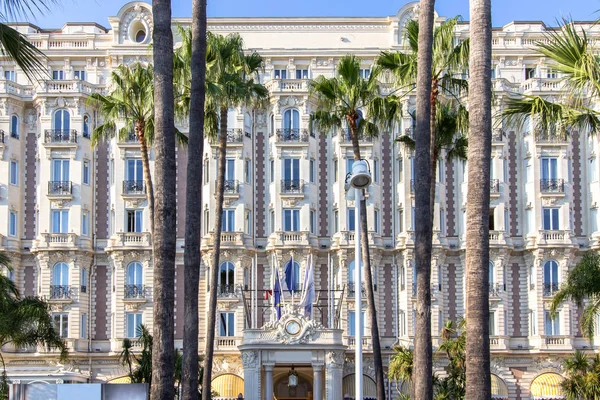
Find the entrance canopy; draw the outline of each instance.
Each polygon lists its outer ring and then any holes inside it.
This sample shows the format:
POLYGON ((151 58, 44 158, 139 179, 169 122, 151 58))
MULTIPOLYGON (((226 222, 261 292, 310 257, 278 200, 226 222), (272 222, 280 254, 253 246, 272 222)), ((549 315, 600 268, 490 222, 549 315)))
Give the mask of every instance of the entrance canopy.
POLYGON ((531 397, 535 400, 545 400, 564 399, 565 397, 559 384, 565 379, 562 376, 556 373, 544 373, 535 378, 531 384, 531 397))
POLYGON ((212 380, 211 387, 212 390, 218 393, 218 397, 232 398, 236 398, 240 394, 244 395, 244 382, 242 378, 236 375, 230 374, 225 374, 219 376, 212 380))

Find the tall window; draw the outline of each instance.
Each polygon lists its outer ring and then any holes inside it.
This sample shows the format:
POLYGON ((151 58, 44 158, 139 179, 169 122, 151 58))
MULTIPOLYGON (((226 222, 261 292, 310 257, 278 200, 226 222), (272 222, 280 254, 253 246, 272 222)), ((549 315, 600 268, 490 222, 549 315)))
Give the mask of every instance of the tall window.
POLYGON ((376 158, 373 162, 373 178, 375 183, 379 183, 379 171, 380 169, 379 164, 379 160, 377 159, 376 158))
POLYGON ((300 179, 299 159, 295 158, 285 158, 283 161, 284 169, 283 173, 284 177, 284 189, 288 189, 290 190, 298 187, 300 179))
POLYGON ((64 338, 68 338, 68 313, 52 313, 52 320, 54 328, 60 337, 64 338))
POLYGON ((235 281, 235 268, 233 263, 229 262, 224 262, 220 265, 219 272, 219 279, 218 283, 219 287, 219 293, 228 293, 233 292, 235 281))
POLYGON ((490 310, 489 317, 489 334, 490 336, 494 336, 496 335, 496 331, 495 326, 496 326, 495 319, 495 312, 491 311, 490 310))
POLYGON ((10 211, 9 216, 9 236, 17 236, 18 232, 17 225, 18 217, 16 212, 12 211, 10 211))
POLYGON ((380 232, 380 219, 379 212, 380 211, 376 210, 374 212, 374 232, 379 234, 380 232))
POLYGON ((16 74, 14 70, 5 70, 4 72, 4 76, 6 80, 16 82, 16 74))
POLYGON ((296 69, 296 79, 309 79, 309 73, 308 69, 296 69))
MULTIPOLYGON (((355 261, 351 261, 348 265, 348 282, 353 284, 355 281, 356 268, 355 267, 355 261)), ((364 269, 362 265, 361 266, 361 282, 364 282, 364 269)))
POLYGON ((274 69, 274 79, 287 79, 287 69, 274 69))
POLYGON ((139 337, 139 333, 138 328, 142 323, 142 313, 126 313, 126 334, 127 338, 134 338, 139 337))
POLYGON ((249 183, 248 184, 252 182, 252 164, 251 160, 245 160, 245 168, 244 172, 245 178, 245 183, 249 183))
POLYGON ((231 181, 235 180, 235 159, 231 159, 227 158, 225 162, 226 162, 225 171, 225 180, 227 181, 231 181))
POLYGON ((346 174, 350 173, 352 172, 352 168, 354 163, 354 159, 353 158, 349 158, 347 159, 346 160, 346 174))
POLYGON ((559 230, 559 208, 543 208, 543 230, 559 230))
POLYGON ((231 337, 235 336, 235 313, 231 312, 221 312, 219 320, 220 326, 219 335, 223 337, 231 337))
POLYGON ((60 262, 55 265, 53 269, 52 280, 52 284, 55 286, 59 286, 63 287, 65 286, 69 286, 69 268, 67 264, 63 262, 60 262))
POLYGON ((127 173, 126 180, 133 182, 139 183, 140 185, 143 184, 143 168, 141 159, 126 159, 126 164, 127 168, 126 175, 127 173))
POLYGON ((19 183, 19 168, 18 161, 11 160, 10 163, 10 174, 9 181, 10 179, 10 184, 13 185, 17 186, 19 183))
POLYGON ((127 226, 127 232, 133 233, 134 232, 143 232, 143 210, 140 209, 136 210, 126 210, 127 226))
POLYGON ((54 159, 52 164, 53 168, 52 174, 54 182, 68 182, 70 179, 70 159, 54 159))
POLYGON ((271 159, 270 162, 270 182, 273 183, 275 178, 275 169, 274 164, 275 166, 274 160, 271 159))
POLYGON ((289 109, 284 112, 283 120, 283 124, 284 134, 288 133, 292 133, 292 131, 298 132, 300 124, 300 119, 298 110, 294 109, 289 109))
POLYGON ((11 120, 10 133, 11 137, 18 139, 19 137, 19 118, 16 114, 11 116, 11 120))
POLYGON ((81 315, 80 338, 82 339, 86 339, 87 337, 87 313, 86 315, 85 313, 81 315))
POLYGON ((68 210, 51 210, 52 220, 52 233, 68 233, 69 226, 68 210))
POLYGON ((89 117, 88 115, 84 115, 83 120, 83 137, 88 138, 90 137, 90 130, 89 117))
POLYGON ((557 158, 551 157, 546 157, 541 159, 541 176, 543 180, 554 180, 558 178, 557 168, 558 162, 557 158))
POLYGON ((53 130, 67 133, 70 129, 70 113, 66 110, 62 109, 55 112, 54 116, 53 125, 53 130))
POLYGON ((537 320, 536 311, 532 310, 529 310, 529 332, 531 336, 533 336, 537 335, 537 320))
POLYGON ((338 210, 335 210, 334 213, 334 232, 339 232, 339 214, 338 210))
POLYGON ((83 164, 83 169, 82 173, 83 175, 82 179, 82 183, 88 185, 90 184, 90 162, 88 161, 84 161, 83 164))
MULTIPOLYGON (((355 311, 349 311, 348 316, 348 328, 349 336, 353 337, 356 336, 356 315, 355 311)), ((361 311, 361 318, 360 325, 363 337, 366 334, 365 325, 364 311, 361 311)))
POLYGON ((553 260, 549 260, 544 263, 544 295, 549 296, 554 294, 559 288, 560 281, 558 263, 553 260))
POLYGON ((311 159, 309 163, 309 179, 311 183, 315 183, 316 181, 316 171, 315 160, 313 159, 311 159))
POLYGON ((83 268, 82 270, 81 268, 80 279, 80 289, 81 293, 86 293, 87 291, 87 284, 88 280, 87 269, 83 268))
POLYGON ((338 161, 336 158, 333 163, 334 183, 338 181, 338 161))
POLYGON ((141 263, 137 262, 133 262, 128 265, 127 272, 127 285, 137 286, 141 286, 143 283, 143 267, 141 263))
POLYGON ((355 210, 353 209, 348 209, 347 212, 348 221, 347 226, 348 231, 354 231, 356 227, 355 214, 355 210))
POLYGON ((83 212, 82 213, 82 223, 81 232, 83 236, 89 236, 89 212, 85 211, 83 212))
POLYGON ((490 290, 492 289, 495 283, 495 271, 494 264, 491 260, 489 263, 489 280, 490 290))
POLYGON ((554 335, 560 335, 560 316, 558 313, 553 319, 551 316, 549 311, 545 311, 545 335, 551 336, 554 335))
POLYGON ((245 233, 249 235, 252 233, 252 212, 247 210, 245 213, 245 233))
POLYGON ((317 233, 317 228, 316 211, 312 210, 310 212, 310 233, 316 235, 317 233))
POLYGON ((223 210, 222 217, 222 231, 225 232, 235 232, 235 210, 233 209, 225 209, 227 210, 223 210))
POLYGON ((270 225, 270 231, 271 233, 275 232, 275 213, 274 211, 270 211, 270 219, 269 217, 270 225))
POLYGON ((440 210, 439 215, 440 220, 439 222, 440 232, 444 234, 445 234, 446 230, 446 224, 445 226, 446 221, 446 217, 445 210, 440 210))
POLYGON ((300 210, 296 209, 283 209, 284 221, 284 231, 300 231, 300 210))

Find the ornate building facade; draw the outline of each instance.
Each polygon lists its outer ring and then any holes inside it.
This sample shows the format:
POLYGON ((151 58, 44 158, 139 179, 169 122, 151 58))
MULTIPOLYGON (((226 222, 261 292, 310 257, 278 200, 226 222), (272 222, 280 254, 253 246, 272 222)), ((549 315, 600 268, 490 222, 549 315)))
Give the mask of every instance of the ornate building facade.
MULTIPOLYGON (((354 281, 354 201, 345 199, 344 179, 352 164, 352 148, 345 131, 319 132, 311 128, 308 115, 316 109, 306 81, 319 75, 334 76, 337 59, 350 52, 362 58, 362 74, 367 77, 380 50, 404 51, 403 25, 418 14, 418 4, 409 2, 395 16, 375 18, 210 18, 209 30, 221 34, 240 32, 247 48, 258 51, 266 61, 260 78, 271 93, 267 109, 230 109, 221 265, 208 265, 213 239, 217 147, 208 141, 205 147, 202 203, 192 205, 203 209, 200 348, 204 345, 209 268, 220 268, 215 383, 223 399, 234 398, 242 391, 247 399, 268 398, 354 398, 354 321, 358 312, 366 314, 366 302, 354 304, 354 281), (268 294, 276 268, 282 276, 283 266, 293 255, 296 275, 303 277, 309 254, 314 258, 317 299, 312 320, 288 313, 277 323, 268 294), (287 386, 295 373, 298 386, 287 386)), ((0 248, 13 257, 12 277, 23 294, 44 296, 50 303, 54 323, 69 345, 69 364, 59 364, 58 355, 43 349, 2 348, 11 382, 106 382, 127 375, 118 360, 123 338, 133 338, 138 324, 152 325, 152 275, 151 238, 139 147, 135 139, 91 143, 91 133, 103 118, 86 100, 91 93, 110 90, 110 74, 118 65, 150 61, 151 9, 146 3, 131 2, 109 19, 109 28, 92 23, 67 23, 58 31, 21 23, 15 27, 49 57, 45 60, 51 80, 31 82, 9 59, 0 58, 0 248)), ((578 328, 582 310, 567 302, 554 320, 548 315, 549 301, 566 275, 588 249, 600 249, 598 139, 585 132, 573 132, 565 139, 539 135, 529 128, 498 124, 493 137, 490 224, 490 326, 495 398, 525 399, 560 398, 556 384, 561 378, 561 359, 576 349, 596 351, 600 338, 587 342, 578 328)), ((414 254, 414 192, 413 154, 394 138, 412 132, 413 96, 405 97, 401 124, 377 138, 361 140, 361 152, 370 165, 374 183, 368 189, 367 210, 376 300, 385 364, 389 362, 395 344, 411 345, 414 334, 415 303, 414 254)), ((432 330, 436 336, 446 320, 457 320, 464 314, 465 215, 468 162, 442 159, 436 181, 432 302, 432 330)), ((514 22, 493 31, 493 76, 496 104, 515 94, 537 94, 557 99, 563 95, 560 77, 532 47, 548 29, 542 22, 514 22)), ((179 147, 177 183, 178 198, 175 326, 176 348, 183 346, 183 243, 187 152, 179 147)), ((374 388, 369 325, 364 323, 365 387, 374 388)), ((594 41, 600 34, 600 27, 591 23, 578 23, 594 41)), ((457 40, 469 37, 469 23, 459 23, 455 35, 457 40)), ((387 383, 392 398, 402 389, 402 383, 387 383)), ((182 17, 172 24, 189 25, 191 20, 182 17)), ((436 356, 436 367, 441 370, 445 359, 436 356)), ((393 89, 383 85, 384 96, 393 89)))

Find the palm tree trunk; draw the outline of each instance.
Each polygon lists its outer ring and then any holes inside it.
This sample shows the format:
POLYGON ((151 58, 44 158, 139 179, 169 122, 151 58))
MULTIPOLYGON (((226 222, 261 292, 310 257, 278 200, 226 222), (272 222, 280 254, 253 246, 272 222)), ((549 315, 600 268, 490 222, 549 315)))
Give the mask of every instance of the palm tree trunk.
POLYGON ((153 328, 152 375, 151 400, 174 399, 174 280, 176 245, 176 188, 174 176, 176 175, 173 77, 173 39, 171 25, 171 0, 153 0, 152 9, 154 22, 153 33, 154 88, 155 108, 155 141, 156 161, 154 201, 154 226, 159 228, 152 231, 153 249, 153 268, 154 272, 153 287, 154 321, 153 328))
POLYGON ((186 198, 186 215, 184 265, 184 324, 182 366, 182 372, 183 400, 196 400, 198 396, 199 359, 198 353, 199 320, 198 297, 201 256, 200 245, 202 208, 194 205, 202 203, 202 186, 203 166, 202 161, 204 148, 204 113, 205 91, 206 53, 206 0, 193 0, 192 19, 192 32, 191 79, 190 98, 188 152, 186 198))
POLYGON ((417 281, 417 299, 413 379, 415 390, 415 400, 430 400, 433 396, 432 369, 431 308, 431 261, 432 245, 431 180, 431 105, 432 69, 432 52, 434 9, 434 0, 420 0, 417 66, 416 121, 415 154, 415 215, 420 217, 420 221, 413 221, 415 232, 415 250, 417 281))
POLYGON ((154 190, 150 167, 149 160, 148 146, 147 146, 145 134, 145 121, 141 120, 137 120, 135 123, 136 134, 140 147, 144 179, 146 187, 146 193, 148 200, 148 207, 150 215, 150 233, 153 234, 154 230, 154 190))
POLYGON ((488 222, 490 198, 491 119, 491 78, 490 74, 491 62, 491 0, 470 0, 471 35, 470 40, 470 72, 468 102, 470 106, 469 111, 469 123, 467 217, 466 248, 466 399, 491 399, 489 328, 489 279, 488 274, 489 252, 489 227, 488 222))
POLYGON ((431 162, 430 201, 430 211, 432 230, 434 221, 436 188, 436 178, 438 155, 438 150, 436 145, 437 139, 436 123, 437 101, 439 93, 438 82, 437 78, 432 78, 430 101, 430 142, 431 162))
POLYGON ((204 365, 204 371, 202 383, 202 400, 211 400, 211 392, 212 369, 216 324, 217 288, 219 265, 224 194, 224 186, 226 163, 227 137, 227 125, 228 107, 220 107, 219 158, 217 181, 215 190, 217 195, 216 201, 214 233, 214 237, 211 261, 210 294, 209 298, 206 341, 204 365))
MULTIPOLYGON (((369 250, 366 200, 363 193, 362 199, 355 199, 355 201, 360 201, 360 218, 361 229, 360 233, 361 247, 364 268, 365 284, 368 308, 370 317, 372 342, 375 373, 376 377, 376 399, 383 400, 386 398, 383 366, 377 316, 377 310, 376 310, 369 250)), ((354 157, 355 162, 361 159, 358 133, 356 127, 356 118, 352 118, 348 120, 350 128, 354 157)), ((356 306, 358 315, 360 315, 360 307, 356 306)), ((360 288, 355 288, 355 290, 363 290, 360 288)), ((360 266, 355 266, 355 268, 360 268, 360 266)))

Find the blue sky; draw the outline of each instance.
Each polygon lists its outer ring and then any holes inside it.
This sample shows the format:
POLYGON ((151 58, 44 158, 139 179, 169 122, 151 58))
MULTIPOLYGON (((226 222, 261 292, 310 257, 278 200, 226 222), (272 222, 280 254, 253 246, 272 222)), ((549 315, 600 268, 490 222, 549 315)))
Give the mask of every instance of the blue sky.
MULTIPOLYGON (((208 17, 233 17, 290 16, 386 16, 395 14, 406 1, 393 2, 388 0, 310 0, 297 1, 265 0, 252 1, 244 0, 208 0, 208 17)), ((492 0, 493 25, 497 27, 514 20, 541 20, 553 26, 557 17, 570 15, 574 20, 594 20, 600 17, 596 11, 600 8, 600 0, 492 0)), ((31 19, 31 22, 43 28, 60 28, 66 21, 81 22, 96 22, 104 26, 109 27, 107 18, 117 14, 118 10, 125 4, 126 0, 57 0, 58 5, 52 5, 50 11, 31 19)), ((436 11, 443 16, 461 15, 467 21, 469 12, 469 0, 437 0, 436 11)), ((176 18, 189 16, 191 12, 191 0, 173 0, 173 14, 176 18)))

